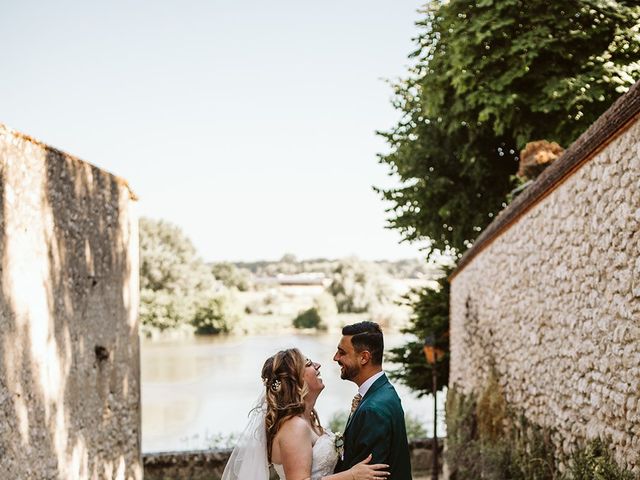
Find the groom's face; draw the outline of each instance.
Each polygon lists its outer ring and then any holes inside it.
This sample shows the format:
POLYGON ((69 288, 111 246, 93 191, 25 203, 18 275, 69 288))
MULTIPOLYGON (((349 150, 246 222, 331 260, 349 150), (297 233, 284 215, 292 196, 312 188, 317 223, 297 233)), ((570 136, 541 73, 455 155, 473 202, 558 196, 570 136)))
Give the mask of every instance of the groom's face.
POLYGON ((336 361, 341 368, 341 378, 344 380, 352 380, 356 378, 360 371, 360 362, 359 355, 354 348, 351 341, 351 336, 342 336, 341 340, 334 355, 333 360, 336 361))

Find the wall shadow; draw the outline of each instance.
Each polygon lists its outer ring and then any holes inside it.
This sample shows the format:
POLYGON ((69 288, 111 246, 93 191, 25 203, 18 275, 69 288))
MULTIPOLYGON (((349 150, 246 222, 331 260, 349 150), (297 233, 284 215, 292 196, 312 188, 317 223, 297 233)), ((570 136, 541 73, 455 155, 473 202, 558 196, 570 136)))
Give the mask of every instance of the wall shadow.
POLYGON ((58 151, 30 143, 29 139, 21 139, 23 148, 0 146, 0 211, 2 215, 0 249, 2 274, 0 368, 0 478, 140 478, 139 350, 136 321, 131 319, 130 310, 137 297, 129 295, 132 281, 128 221, 128 191, 116 177, 58 151), (21 190, 19 168, 22 161, 26 166, 27 174, 34 183, 21 190))

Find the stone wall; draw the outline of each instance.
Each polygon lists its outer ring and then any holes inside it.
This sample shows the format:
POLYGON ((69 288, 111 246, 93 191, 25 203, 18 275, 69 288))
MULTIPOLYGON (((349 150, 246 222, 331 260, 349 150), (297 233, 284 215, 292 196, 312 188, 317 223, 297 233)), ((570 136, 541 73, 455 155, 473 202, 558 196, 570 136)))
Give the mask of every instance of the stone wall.
POLYGON ((613 447, 615 459, 623 466, 640 473, 640 120, 640 85, 636 85, 623 97, 552 166, 534 183, 532 192, 502 213, 464 257, 451 279, 451 360, 450 385, 464 393, 480 394, 490 374, 496 374, 506 400, 514 410, 524 413, 529 420, 554 432, 552 437, 560 452, 567 454, 580 442, 600 437, 613 447))
MULTIPOLYGON (((232 450, 217 450, 215 451, 202 451, 153 453, 143 455, 144 471, 144 480, 219 480, 232 450)), ((414 476, 422 474, 425 476, 430 470, 432 463, 431 453, 433 444, 431 440, 414 440, 409 443, 412 469, 414 476)), ((439 453, 440 467, 442 467, 442 441, 439 445, 439 453)), ((277 475, 272 471, 272 479, 277 480, 277 475)))
POLYGON ((141 479, 139 352, 137 316, 138 294, 138 253, 137 220, 132 211, 133 195, 125 182, 99 169, 0 125, 0 267, 1 283, 0 310, 0 479, 141 479))

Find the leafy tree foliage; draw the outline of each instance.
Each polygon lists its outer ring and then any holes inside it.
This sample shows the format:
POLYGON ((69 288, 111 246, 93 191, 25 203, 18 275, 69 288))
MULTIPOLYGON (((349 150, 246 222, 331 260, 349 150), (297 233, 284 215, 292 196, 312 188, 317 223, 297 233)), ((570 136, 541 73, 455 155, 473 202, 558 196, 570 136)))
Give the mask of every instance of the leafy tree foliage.
POLYGON ((505 204, 505 197, 515 185, 512 175, 517 171, 518 152, 529 141, 543 139, 557 142, 566 147, 640 77, 640 5, 631 1, 574 0, 559 2, 536 0, 452 0, 448 2, 433 0, 426 5, 414 56, 415 64, 407 78, 396 83, 394 105, 402 115, 398 125, 381 134, 392 148, 379 158, 403 184, 400 188, 379 191, 391 204, 389 226, 398 229, 407 241, 425 240, 435 249, 462 252, 505 204))
POLYGON ((411 300, 413 310, 409 324, 402 332, 414 334, 417 340, 410 341, 399 347, 390 350, 388 360, 399 365, 398 369, 390 373, 391 377, 398 379, 420 395, 433 394, 431 366, 426 362, 423 350, 423 343, 425 338, 430 335, 435 337, 437 348, 445 352, 444 356, 435 363, 438 391, 447 385, 449 373, 449 340, 448 336, 449 322, 449 287, 448 276, 450 272, 448 268, 437 282, 437 288, 426 287, 421 290, 412 292, 409 297, 417 294, 417 298, 411 300))
POLYGON ((215 291, 215 279, 204 263, 197 255, 195 248, 186 235, 176 226, 164 221, 141 218, 139 227, 140 235, 141 267, 140 272, 141 303, 140 311, 142 325, 155 327, 161 330, 174 327, 191 320, 195 313, 198 302, 204 293, 209 293, 215 291))
POLYGON ((194 324, 200 333, 214 333, 228 330, 230 322, 235 318, 231 300, 217 281, 211 271, 197 254, 196 250, 189 238, 176 226, 164 221, 142 218, 139 225, 141 266, 140 271, 140 286, 141 290, 140 317, 143 328, 163 330, 176 327, 182 324, 194 324))
POLYGON ((327 330, 327 324, 329 319, 337 314, 337 308, 335 300, 333 296, 327 292, 323 292, 313 299, 313 307, 299 313, 293 321, 293 326, 296 328, 313 328, 321 330, 327 330))
POLYGON ((569 462, 570 466, 569 470, 564 475, 563 480, 600 480, 604 479, 611 480, 633 480, 637 477, 630 471, 622 469, 616 462, 612 454, 612 449, 601 439, 594 439, 587 443, 583 448, 579 449, 573 453, 569 462))
POLYGON ((382 270, 375 263, 361 261, 355 258, 350 258, 339 261, 332 274, 332 281, 328 288, 329 293, 334 296, 339 313, 361 313, 369 311, 377 305, 390 303, 393 293, 382 270))
POLYGON ((217 280, 223 283, 227 288, 236 288, 240 291, 246 291, 250 289, 251 285, 251 273, 247 270, 243 268, 239 268, 232 263, 226 262, 222 262, 218 263, 214 263, 211 267, 211 271, 217 280))
POLYGON ((213 334, 226 333, 230 332, 240 319, 242 315, 241 305, 234 295, 232 290, 225 289, 212 295, 211 297, 204 299, 198 304, 191 322, 198 334, 213 334))
MULTIPOLYGON (((391 130, 381 133, 390 147, 389 152, 378 157, 402 183, 398 189, 378 190, 389 203, 389 227, 397 229, 407 241, 426 241, 432 252, 440 250, 459 256, 505 205, 507 195, 516 185, 514 175, 518 167, 518 152, 530 141, 545 139, 567 147, 640 77, 640 5, 634 1, 573 0, 558 2, 538 0, 431 0, 424 9, 414 58, 415 62, 407 77, 394 85, 394 105, 401 114, 400 120, 391 130)), ((431 389, 430 373, 422 355, 422 338, 431 333, 442 339, 448 328, 448 283, 442 278, 440 290, 423 289, 415 302, 412 323, 406 332, 415 334, 418 339, 394 350, 390 359, 403 365, 395 376, 419 392, 428 393, 431 389)), ((438 381, 442 385, 448 381, 448 354, 438 366, 438 381)))
POLYGON ((331 317, 334 317, 338 313, 335 299, 332 295, 327 292, 323 292, 314 298, 314 307, 317 311, 323 321, 331 317))

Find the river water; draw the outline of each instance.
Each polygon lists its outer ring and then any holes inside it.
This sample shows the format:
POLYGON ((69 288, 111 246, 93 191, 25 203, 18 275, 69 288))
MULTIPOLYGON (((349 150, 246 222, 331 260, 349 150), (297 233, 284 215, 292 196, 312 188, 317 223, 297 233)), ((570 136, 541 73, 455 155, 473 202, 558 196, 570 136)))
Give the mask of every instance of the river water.
MULTIPOLYGON (((355 384, 340 379, 338 366, 332 360, 340 335, 336 333, 288 334, 279 335, 199 337, 176 341, 157 341, 143 340, 141 347, 142 413, 142 452, 170 451, 209 448, 213 437, 242 431, 246 422, 247 414, 255 402, 261 387, 260 370, 265 359, 280 349, 297 347, 308 357, 320 363, 325 388, 315 406, 324 425, 335 412, 348 412, 353 395, 358 392, 355 384)), ((433 405, 431 396, 418 399, 409 389, 395 382, 395 386, 402 400, 405 411, 420 418, 429 434, 432 430, 433 405)), ((385 349, 404 344, 405 338, 401 334, 386 334, 385 349)), ((443 412, 443 394, 438 395, 439 412, 443 412)), ((443 432, 442 418, 439 413, 438 434, 443 432)))

